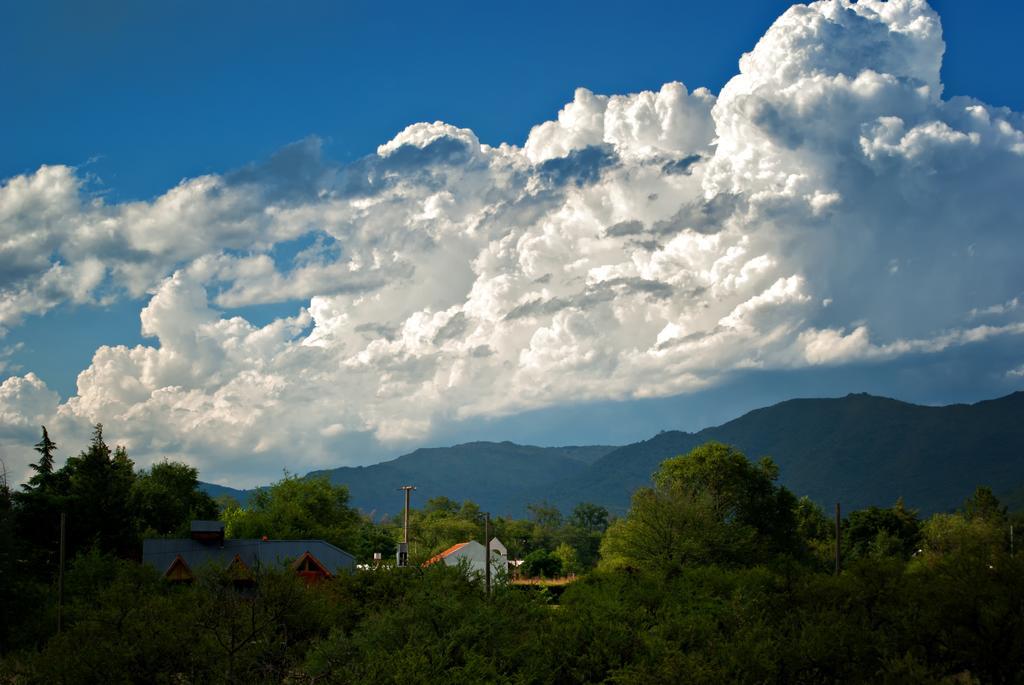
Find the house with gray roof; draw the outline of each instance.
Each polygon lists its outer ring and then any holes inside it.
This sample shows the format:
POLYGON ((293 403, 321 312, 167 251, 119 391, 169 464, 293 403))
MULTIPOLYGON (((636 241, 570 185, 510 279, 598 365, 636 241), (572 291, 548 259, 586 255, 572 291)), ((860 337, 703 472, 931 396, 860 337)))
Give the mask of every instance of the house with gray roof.
POLYGON ((323 540, 225 539, 223 523, 216 521, 193 521, 188 539, 146 539, 143 543, 142 563, 151 565, 171 581, 188 582, 194 577, 194 572, 203 566, 211 565, 228 570, 238 579, 251 578, 253 573, 261 569, 279 569, 290 568, 311 582, 332 577, 341 572, 352 572, 355 568, 355 556, 323 540))

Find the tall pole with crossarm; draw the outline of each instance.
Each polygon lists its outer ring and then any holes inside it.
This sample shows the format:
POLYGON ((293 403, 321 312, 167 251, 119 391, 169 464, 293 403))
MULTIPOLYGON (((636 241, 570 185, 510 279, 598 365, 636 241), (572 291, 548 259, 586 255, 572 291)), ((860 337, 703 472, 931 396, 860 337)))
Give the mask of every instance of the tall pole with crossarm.
POLYGON ((408 565, 409 524, 410 492, 416 489, 415 486, 410 485, 400 486, 399 490, 404 491, 405 499, 403 527, 403 540, 399 546, 397 564, 400 568, 408 565))

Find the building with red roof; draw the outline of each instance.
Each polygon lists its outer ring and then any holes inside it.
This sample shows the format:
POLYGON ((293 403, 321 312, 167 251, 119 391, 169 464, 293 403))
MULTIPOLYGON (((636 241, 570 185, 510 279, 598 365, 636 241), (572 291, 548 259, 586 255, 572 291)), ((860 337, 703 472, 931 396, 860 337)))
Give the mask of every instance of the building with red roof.
MULTIPOLYGON (((481 575, 485 573, 485 564, 486 551, 484 545, 474 539, 469 541, 457 543, 423 563, 424 567, 437 563, 443 563, 449 566, 456 566, 464 562, 470 571, 481 575)), ((497 538, 492 538, 490 545, 492 578, 501 578, 506 576, 508 571, 507 549, 497 538)))

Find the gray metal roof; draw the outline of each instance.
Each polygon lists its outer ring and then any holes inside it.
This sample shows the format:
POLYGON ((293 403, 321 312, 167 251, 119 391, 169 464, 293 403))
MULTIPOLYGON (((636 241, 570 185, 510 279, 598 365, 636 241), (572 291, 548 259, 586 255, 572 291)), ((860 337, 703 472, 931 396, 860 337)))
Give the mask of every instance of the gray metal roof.
POLYGON ((190 527, 191 532, 223 532, 224 528, 224 523, 218 520, 192 520, 190 527))
POLYGON ((223 545, 217 543, 207 544, 190 539, 146 539, 143 543, 143 563, 153 566, 161 573, 165 572, 179 554, 194 572, 208 564, 226 568, 236 555, 251 569, 282 568, 308 551, 332 573, 354 570, 356 557, 322 540, 285 540, 229 539, 223 541, 223 545))

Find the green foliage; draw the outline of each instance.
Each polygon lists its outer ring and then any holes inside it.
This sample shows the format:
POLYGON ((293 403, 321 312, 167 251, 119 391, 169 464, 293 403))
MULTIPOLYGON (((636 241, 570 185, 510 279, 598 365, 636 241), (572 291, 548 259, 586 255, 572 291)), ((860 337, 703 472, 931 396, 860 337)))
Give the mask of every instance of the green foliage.
POLYGON ((408 572, 383 571, 363 573, 340 579, 333 590, 338 602, 352 609, 350 614, 309 653, 303 670, 312 681, 331 683, 375 682, 433 683, 493 683, 548 682, 545 638, 552 620, 548 608, 520 590, 499 588, 488 599, 478 583, 457 568, 434 565, 422 571, 411 568, 408 572))
POLYGON ((9 660, 13 670, 22 670, 26 682, 96 683, 101 682, 179 683, 184 682, 247 683, 277 683, 286 680, 316 639, 325 638, 335 616, 326 592, 306 586, 291 573, 260 573, 253 593, 241 595, 223 569, 199 569, 199 578, 191 587, 166 584, 152 568, 93 552, 78 558, 67 575, 66 631, 52 638, 40 652, 9 660))
POLYGON ((213 500, 218 512, 221 513, 231 509, 238 509, 242 507, 241 503, 235 498, 227 494, 223 494, 213 498, 213 500))
POLYGON ((20 539, 26 544, 26 556, 34 567, 42 566, 47 573, 53 573, 55 569, 60 513, 67 513, 67 545, 69 557, 95 546, 112 553, 127 555, 133 553, 138 540, 129 496, 135 479, 133 464, 123 447, 118 447, 112 452, 104 441, 102 425, 96 424, 90 446, 77 456, 69 458, 65 466, 57 471, 52 470, 52 452, 57 448, 44 428, 42 440, 35 446, 42 456, 39 463, 33 466, 35 474, 14 498, 17 527, 20 539))
POLYGON ((626 517, 613 523, 606 532, 600 547, 601 565, 606 568, 645 569, 665 573, 671 572, 682 566, 733 560, 752 543, 756 534, 752 527, 723 521, 718 518, 709 497, 660 487, 641 489, 634 493, 632 505, 626 517))
POLYGON ((806 542, 810 542, 822 540, 832 540, 834 536, 833 526, 821 507, 805 496, 799 498, 794 509, 794 516, 796 520, 796 530, 800 538, 806 542))
POLYGON ((715 442, 710 442, 693 449, 685 455, 666 460, 653 477, 656 487, 688 494, 705 500, 717 520, 740 527, 751 527, 757 532, 756 549, 752 557, 761 559, 782 553, 797 553, 799 549, 795 517, 796 499, 786 488, 774 484, 778 477, 778 468, 769 457, 763 457, 755 466, 737 449, 715 442))
POLYGON ((563 597, 551 640, 557 647, 558 658, 551 661, 554 682, 785 682, 808 683, 859 682, 1019 682, 1024 650, 1019 641, 1024 632, 1017 602, 1024 591, 1019 562, 995 572, 978 568, 959 578, 890 558, 860 560, 838 577, 794 567, 786 570, 697 566, 681 569, 677 574, 601 572, 571 586, 563 597))
MULTIPOLYGON (((277 683, 281 682, 696 683, 1024 683, 1024 558, 1009 553, 1007 511, 987 489, 979 488, 958 513, 934 515, 923 521, 902 504, 851 512, 843 527, 848 562, 839 576, 830 574, 822 556, 832 541, 831 523, 819 507, 776 486, 772 463, 752 464, 732 448, 712 444, 666 462, 651 487, 636 492, 628 516, 610 523, 598 506, 579 507, 566 519, 548 504, 533 507, 533 520, 494 519, 494 534, 525 552, 524 575, 552 576, 584 569, 590 544, 600 541, 601 568, 581 575, 561 596, 508 584, 485 594, 479 575, 445 565, 364 571, 307 586, 291 573, 255 569, 255 583, 242 585, 224 568, 202 567, 191 585, 170 585, 154 569, 117 556, 117 539, 135 536, 137 526, 174 533, 188 516, 213 504, 196 495, 194 470, 167 462, 135 475, 124 449, 107 450, 99 426, 88 450, 16 494, 0 482, 0 683, 277 683), (92 528, 66 574, 64 632, 55 636, 55 586, 31 564, 48 558, 23 527, 34 507, 49 515, 69 506, 81 524, 93 503, 117 498, 113 509, 129 513, 119 530, 92 528), (97 474, 106 474, 116 482, 101 487, 97 474)), ((365 558, 395 540, 399 527, 360 517, 348 506, 348 492, 324 480, 285 477, 246 507, 226 506, 223 515, 234 535, 327 538, 365 558)), ((436 544, 482 537, 483 527, 476 504, 435 497, 412 516, 421 545, 432 534, 436 544)))
POLYGON ((589 533, 603 533, 607 528, 609 524, 609 512, 605 507, 589 502, 584 502, 576 505, 569 520, 569 524, 579 528, 589 533))
POLYGON ((574 575, 581 572, 582 570, 576 549, 567 543, 564 542, 560 544, 551 552, 550 556, 559 560, 559 573, 565 575, 574 575))
MULTIPOLYGON (((529 505, 530 519, 493 518, 491 522, 491 537, 496 537, 506 545, 510 559, 521 559, 538 550, 562 549, 562 556, 571 560, 570 566, 576 572, 591 568, 596 564, 602 534, 608 523, 608 511, 603 507, 588 503, 577 506, 570 517, 564 518, 558 508, 546 503, 529 505)), ((428 500, 422 509, 412 509, 410 513, 410 539, 413 562, 422 561, 456 543, 474 540, 485 544, 483 516, 478 505, 470 501, 458 502, 446 497, 436 497, 428 500)), ((394 532, 394 540, 400 539, 401 526, 388 522, 385 526, 394 532)))
POLYGON ((666 460, 654 475, 654 487, 635 491, 628 515, 610 526, 604 537, 601 548, 602 563, 607 567, 642 568, 670 572, 684 565, 716 563, 731 564, 761 563, 781 554, 795 554, 801 550, 795 512, 797 501, 787 490, 773 484, 778 472, 768 458, 755 465, 734 449, 717 443, 707 443, 685 455, 666 460))
POLYGON ((797 534, 806 552, 808 560, 820 570, 826 570, 834 567, 835 534, 834 529, 834 524, 825 514, 821 507, 804 495, 797 501, 794 513, 797 534))
POLYGON ((359 563, 369 563, 373 561, 375 553, 380 553, 382 561, 394 559, 397 548, 397 541, 399 537, 396 527, 383 524, 377 524, 367 518, 362 518, 359 523, 352 543, 345 550, 355 555, 359 563))
POLYGON ((36 450, 41 455, 28 482, 13 494, 5 487, 0 498, 0 619, 0 651, 45 643, 55 624, 55 592, 52 584, 57 574, 61 512, 67 515, 66 544, 68 561, 99 552, 137 559, 142 536, 186 531, 191 517, 215 515, 212 501, 198 490, 195 470, 185 465, 167 461, 137 475, 123 446, 110 450, 103 437, 102 425, 96 424, 89 447, 56 471, 53 456, 57 446, 44 426, 36 450))
POLYGON ((562 522, 562 515, 557 507, 546 502, 529 504, 528 506, 529 518, 538 526, 544 529, 552 531, 560 526, 562 522))
POLYGON ((970 498, 965 501, 962 512, 970 519, 979 519, 998 524, 1005 523, 1008 517, 1007 512, 1007 507, 1001 504, 989 487, 979 486, 970 498))
POLYGON ((729 570, 711 566, 682 569, 672 578, 656 573, 600 573, 572 586, 563 598, 560 615, 568 618, 558 622, 553 642, 558 645, 558 657, 552 665, 556 682, 762 682, 775 680, 776 666, 772 617, 781 615, 781 597, 776 596, 777 579, 763 569, 729 570))
POLYGON ((528 519, 531 524, 529 546, 529 550, 542 549, 551 549, 558 544, 563 522, 562 512, 555 506, 547 502, 529 504, 527 507, 528 519))
POLYGON ((239 592, 223 569, 199 569, 199 580, 190 586, 170 586, 148 568, 92 552, 78 559, 67 576, 67 630, 40 648, 8 655, 0 665, 8 680, 29 683, 151 682, 156 683, 399 682, 590 683, 694 682, 699 683, 1019 682, 1024 665, 1024 563, 1005 556, 995 568, 947 556, 928 563, 872 558, 855 561, 838 577, 799 567, 753 567, 689 566, 669 575, 643 570, 592 573, 570 586, 554 609, 535 591, 501 586, 488 598, 478 580, 451 566, 371 571, 338 577, 329 583, 306 586, 287 573, 262 573, 252 591, 239 592))
POLYGON ((460 507, 459 503, 445 496, 439 496, 428 499, 423 511, 424 515, 428 518, 442 518, 448 516, 457 516, 460 511, 460 507))
POLYGON ((332 485, 327 478, 301 478, 287 474, 280 481, 255 493, 246 507, 227 509, 221 515, 228 538, 258 538, 264 536, 281 539, 296 539, 309 538, 322 539, 344 549, 351 547, 357 541, 360 518, 357 512, 348 506, 349 495, 346 486, 332 485))
POLYGON ((515 559, 522 559, 531 551, 540 547, 542 543, 543 534, 533 522, 521 519, 508 519, 500 517, 493 521, 495 535, 507 546, 509 557, 515 559))
POLYGON ((24 607, 19 605, 19 589, 14 582, 17 577, 17 560, 13 504, 12 496, 7 480, 6 466, 0 458, 0 654, 7 650, 15 637, 14 626, 21 622, 24 607))
POLYGON ((893 507, 886 509, 873 506, 865 509, 852 512, 845 523, 843 531, 843 558, 848 559, 893 556, 908 559, 918 550, 921 536, 921 524, 917 516, 917 512, 906 508, 900 499, 893 507))
POLYGON ((922 560, 927 561, 938 559, 957 559, 968 558, 979 562, 996 563, 1006 554, 1005 543, 1005 530, 1000 522, 984 518, 958 514, 936 514, 926 521, 922 530, 922 560))
MULTIPOLYGON (((412 563, 419 563, 454 544, 476 539, 483 543, 483 520, 479 513, 479 507, 471 502, 458 503, 445 497, 430 499, 424 510, 410 510, 410 535, 412 563)), ((401 517, 396 517, 396 525, 392 526, 393 544, 401 539, 401 517)))
POLYGON ((57 448, 43 426, 42 438, 34 447, 41 455, 39 462, 30 466, 34 472, 27 483, 23 484, 21 491, 11 494, 12 516, 11 524, 14 528, 21 557, 30 564, 48 573, 55 569, 57 544, 59 537, 59 512, 67 509, 69 496, 69 474, 67 468, 53 472, 53 453, 57 448))
POLYGON ((191 631, 206 642, 196 661, 206 668, 215 681, 230 683, 275 683, 285 681, 314 642, 325 637, 333 621, 333 610, 326 592, 318 587, 307 587, 295 576, 285 571, 256 573, 253 591, 239 592, 230 575, 222 569, 205 569, 190 593, 195 608, 191 631))
POLYGON ((563 559, 558 555, 542 550, 535 550, 524 558, 520 568, 520 575, 529 578, 556 578, 562 574, 563 566, 563 559))
POLYGON ((96 424, 90 446, 76 457, 69 458, 65 467, 69 482, 68 497, 68 546, 70 556, 94 546, 103 551, 126 556, 133 551, 138 539, 136 532, 127 522, 133 521, 130 505, 130 495, 135 475, 132 462, 123 447, 118 447, 112 452, 104 441, 102 424, 96 424))
POLYGON ((422 511, 422 519, 432 521, 454 518, 469 522, 477 521, 483 515, 480 507, 474 502, 466 500, 461 503, 444 496, 438 496, 428 500, 422 511))
POLYGON ((198 474, 196 469, 185 464, 165 460, 154 465, 147 471, 139 473, 131 487, 130 504, 136 515, 139 529, 145 537, 167 536, 172 537, 187 537, 189 521, 196 519, 216 519, 218 514, 217 506, 207 493, 198 490, 198 474))

